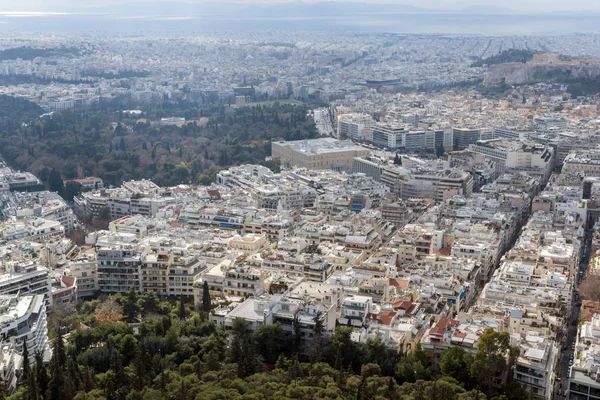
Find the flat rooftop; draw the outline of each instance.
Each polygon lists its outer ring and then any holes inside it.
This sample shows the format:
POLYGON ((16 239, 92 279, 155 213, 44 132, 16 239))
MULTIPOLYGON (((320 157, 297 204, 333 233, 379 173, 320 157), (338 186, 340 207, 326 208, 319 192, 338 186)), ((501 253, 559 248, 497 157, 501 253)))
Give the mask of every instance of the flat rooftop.
POLYGON ((316 155, 336 152, 359 151, 365 152, 369 150, 361 146, 355 145, 353 142, 340 140, 333 138, 319 138, 315 139, 294 141, 285 141, 273 142, 274 145, 289 148, 295 151, 309 155, 316 155))

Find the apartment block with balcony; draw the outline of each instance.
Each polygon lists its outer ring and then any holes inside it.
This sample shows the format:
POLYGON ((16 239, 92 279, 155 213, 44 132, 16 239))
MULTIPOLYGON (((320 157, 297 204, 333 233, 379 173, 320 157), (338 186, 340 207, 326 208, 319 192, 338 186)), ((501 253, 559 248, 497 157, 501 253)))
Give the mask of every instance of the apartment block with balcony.
POLYGON ((126 293, 132 285, 137 291, 141 291, 140 272, 140 254, 136 245, 126 244, 116 244, 108 246, 101 246, 97 248, 98 284, 99 290, 105 293, 126 293))
POLYGON ((11 262, 6 264, 0 276, 0 295, 15 295, 19 293, 24 294, 38 294, 43 296, 49 306, 51 299, 51 284, 48 269, 40 265, 35 261, 31 261, 11 262))
POLYGON ((540 399, 549 400, 553 399, 553 393, 555 378, 554 370, 558 360, 558 349, 554 341, 537 336, 527 335, 524 338, 521 333, 511 336, 511 345, 519 347, 520 353, 516 360, 513 375, 514 379, 524 387, 526 392, 530 393, 534 399, 540 399))
POLYGON ((145 293, 154 292, 162 296, 166 296, 168 293, 168 287, 169 279, 168 274, 170 265, 173 261, 173 255, 166 251, 157 251, 159 252, 146 253, 142 254, 140 258, 139 270, 140 286, 140 292, 145 293))
POLYGON ((11 344, 0 344, 0 380, 6 392, 6 394, 11 395, 17 390, 17 386, 21 378, 23 362, 24 361, 23 357, 16 352, 11 344))
POLYGON ((224 295, 241 297, 248 296, 257 296, 263 293, 265 289, 265 278, 262 271, 259 268, 253 267, 247 264, 238 264, 228 269, 225 273, 225 280, 223 284, 223 291, 224 295))
POLYGON ((168 295, 178 297, 182 296, 187 297, 194 297, 194 284, 201 276, 206 267, 206 263, 203 262, 196 257, 191 255, 183 256, 175 255, 168 269, 168 295))
POLYGON ((0 298, 0 332, 2 344, 11 344, 18 354, 22 354, 23 348, 23 343, 27 340, 27 346, 30 359, 30 364, 34 362, 35 354, 40 352, 46 362, 50 360, 51 352, 48 340, 48 331, 46 317, 46 304, 43 296, 39 295, 2 295, 0 298))

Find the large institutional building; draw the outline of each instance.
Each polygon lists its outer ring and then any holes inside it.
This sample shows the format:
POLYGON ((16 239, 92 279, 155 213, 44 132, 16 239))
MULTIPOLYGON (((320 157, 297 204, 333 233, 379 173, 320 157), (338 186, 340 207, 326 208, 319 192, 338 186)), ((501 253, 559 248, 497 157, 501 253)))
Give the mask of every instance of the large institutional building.
POLYGON ((332 138, 320 138, 316 139, 297 141, 281 141, 272 143, 272 157, 275 159, 280 159, 282 167, 291 167, 293 166, 302 167, 313 170, 325 170, 330 169, 338 171, 351 171, 354 157, 366 156, 372 152, 360 146, 356 145, 349 141, 343 141, 332 138))

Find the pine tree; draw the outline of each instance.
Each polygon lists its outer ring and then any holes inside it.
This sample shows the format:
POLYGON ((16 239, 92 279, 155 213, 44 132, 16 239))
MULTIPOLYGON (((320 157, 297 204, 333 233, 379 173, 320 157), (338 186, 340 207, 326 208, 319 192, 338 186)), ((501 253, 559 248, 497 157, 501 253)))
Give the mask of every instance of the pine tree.
POLYGON ((302 337, 301 324, 299 319, 297 315, 295 315, 293 321, 292 320, 293 340, 294 348, 297 352, 299 349, 301 342, 302 337))
POLYGON ((125 297, 123 301, 123 313, 127 322, 132 324, 136 320, 139 312, 138 297, 134 285, 131 286, 125 297))
POLYGON ((62 332, 62 328, 59 327, 57 330, 57 334, 55 340, 55 346, 53 355, 56 355, 58 358, 58 364, 63 368, 65 367, 67 359, 66 354, 63 335, 62 332))
POLYGON ((436 152, 437 157, 440 157, 444 155, 445 151, 445 150, 442 144, 441 144, 437 147, 436 152))
POLYGON ((37 387, 37 392, 40 394, 39 397, 44 397, 46 394, 49 386, 48 375, 46 367, 43 361, 43 356, 41 352, 37 352, 35 356, 36 363, 35 366, 36 381, 37 387))
POLYGON ((184 299, 182 294, 180 297, 179 306, 179 315, 180 319, 185 319, 187 314, 186 311, 184 299))
POLYGON ((66 355, 64 349, 64 344, 61 330, 59 327, 55 340, 52 358, 50 363, 51 367, 51 377, 49 381, 46 398, 49 400, 61 400, 65 399, 64 382, 65 384, 64 373, 64 368, 66 359, 66 355))
POLYGON ((29 376, 31 371, 30 367, 29 356, 26 339, 23 343, 23 350, 22 354, 23 360, 23 364, 22 368, 23 374, 23 380, 27 380, 29 376))
POLYGON ((64 183, 59 172, 56 168, 53 168, 50 172, 48 179, 48 185, 49 191, 54 192, 60 192, 62 191, 64 187, 64 183))
POLYGON ((205 313, 209 313, 211 309, 211 300, 208 282, 207 280, 204 280, 203 286, 202 303, 202 309, 205 313))
POLYGON ((297 380, 302 377, 302 369, 298 359, 298 355, 296 354, 295 354, 291 364, 288 371, 289 379, 292 381, 294 381, 294 385, 297 385, 297 380))
POLYGON ((147 365, 148 365, 150 361, 148 357, 146 346, 144 341, 140 340, 138 344, 136 355, 133 361, 134 365, 135 376, 135 380, 134 385, 136 389, 141 390, 145 386, 146 380, 147 365))
POLYGON ((396 152, 394 160, 394 164, 397 165, 401 166, 402 164, 402 160, 401 156, 397 153, 396 152))
POLYGON ((319 336, 323 334, 325 328, 324 325, 323 319, 323 315, 321 311, 317 311, 313 319, 313 320, 315 324, 313 328, 313 333, 314 331, 315 336, 319 336))
POLYGON ((74 391, 80 388, 81 379, 78 367, 75 349, 71 345, 69 353, 70 353, 66 364, 66 368, 67 380, 71 385, 72 390, 74 391))

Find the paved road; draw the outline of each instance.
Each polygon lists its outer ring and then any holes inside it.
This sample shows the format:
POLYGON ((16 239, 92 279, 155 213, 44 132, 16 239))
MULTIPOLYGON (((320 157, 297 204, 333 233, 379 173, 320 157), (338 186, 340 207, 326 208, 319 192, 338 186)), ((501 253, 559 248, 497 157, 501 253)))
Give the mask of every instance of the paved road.
MULTIPOLYGON (((562 353, 558 363, 557 362, 556 375, 561 379, 555 385, 554 399, 565 399, 564 392, 568 388, 569 372, 569 361, 571 357, 575 358, 574 351, 571 344, 575 341, 579 316, 579 304, 573 297, 571 311, 569 319, 569 324, 566 330, 566 339, 563 343, 566 348, 562 353), (564 394, 558 395, 559 390, 564 394)), ((585 244, 584 249, 579 267, 579 271, 585 271, 588 265, 590 256, 592 231, 587 230, 586 233, 585 244)))
POLYGON ((557 395, 559 388, 563 394, 568 385, 569 361, 571 356, 574 356, 574 351, 571 347, 577 333, 577 323, 579 315, 579 306, 574 305, 572 309, 572 315, 570 319, 570 323, 567 329, 567 334, 565 343, 566 349, 563 351, 558 363, 556 373, 561 380, 556 384, 556 390, 554 399, 563 399, 566 397, 557 395))

